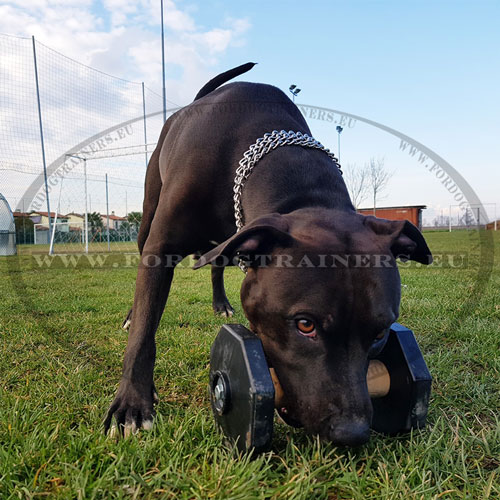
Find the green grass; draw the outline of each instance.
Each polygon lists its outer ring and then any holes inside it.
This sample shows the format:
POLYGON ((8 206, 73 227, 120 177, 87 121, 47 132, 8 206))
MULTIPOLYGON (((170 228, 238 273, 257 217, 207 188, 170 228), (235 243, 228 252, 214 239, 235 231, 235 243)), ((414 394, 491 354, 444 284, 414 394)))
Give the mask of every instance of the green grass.
MULTIPOLYGON (((45 244, 30 245, 28 244, 17 245, 18 255, 44 254, 48 253, 50 246, 51 245, 45 244)), ((84 243, 74 243, 69 242, 65 243, 56 243, 54 246, 54 253, 65 253, 67 254, 84 252, 85 247, 84 243)), ((110 252, 137 252, 137 243, 133 241, 110 241, 110 252)), ((107 242, 89 242, 89 252, 107 252, 107 242)))
MULTIPOLYGON (((402 305, 400 321, 415 331, 434 379, 427 429, 400 437, 373 436, 369 444, 357 450, 337 448, 277 422, 272 451, 253 460, 236 456, 222 444, 222 438, 215 429, 207 395, 209 348, 224 319, 212 316, 209 270, 192 271, 184 268, 177 271, 169 302, 158 332, 158 359, 155 373, 160 402, 154 431, 118 442, 103 437, 102 420, 119 380, 126 335, 119 326, 133 299, 135 267, 36 268, 27 250, 20 258, 2 258, 0 290, 0 498, 91 498, 282 499, 431 499, 438 498, 467 499, 500 498, 500 296, 500 267, 497 259, 488 282, 478 268, 481 256, 477 233, 426 233, 433 253, 447 252, 468 253, 468 268, 402 267, 402 305)), ((226 280, 228 294, 237 312, 233 322, 245 322, 239 302, 240 270, 229 269, 226 280)), ((495 236, 496 254, 500 254, 500 237, 495 236)))

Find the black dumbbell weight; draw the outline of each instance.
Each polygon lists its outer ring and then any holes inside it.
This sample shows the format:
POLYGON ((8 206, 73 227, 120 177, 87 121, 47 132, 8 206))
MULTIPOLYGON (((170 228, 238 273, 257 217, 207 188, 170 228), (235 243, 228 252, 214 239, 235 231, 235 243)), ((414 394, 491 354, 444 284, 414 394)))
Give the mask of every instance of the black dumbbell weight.
MULTIPOLYGON (((269 369, 261 342, 256 335, 241 325, 223 325, 212 346, 210 360, 210 396, 212 409, 217 423, 230 443, 236 443, 237 450, 244 451, 253 449, 258 453, 269 450, 272 440, 274 407, 279 405, 283 392, 273 368, 269 369)), ((394 322, 386 339, 382 339, 383 347, 369 363, 367 375, 367 383, 374 410, 372 427, 375 431, 391 434, 408 431, 425 425, 431 382, 431 377, 412 331, 394 322)))
POLYGON ((215 420, 231 443, 235 443, 238 451, 246 451, 252 449, 260 453, 268 450, 272 440, 275 392, 261 341, 255 334, 240 324, 226 325, 222 327, 211 348, 210 361, 210 380, 209 384, 211 404, 215 420))
POLYGON ((425 426, 431 389, 432 379, 422 354, 412 331, 398 323, 394 323, 391 327, 387 340, 382 350, 369 364, 369 372, 367 377, 369 392, 372 399, 373 410, 372 429, 378 432, 389 434, 408 432, 412 429, 417 429, 425 426), (383 389, 375 391, 374 387, 380 383, 383 389))

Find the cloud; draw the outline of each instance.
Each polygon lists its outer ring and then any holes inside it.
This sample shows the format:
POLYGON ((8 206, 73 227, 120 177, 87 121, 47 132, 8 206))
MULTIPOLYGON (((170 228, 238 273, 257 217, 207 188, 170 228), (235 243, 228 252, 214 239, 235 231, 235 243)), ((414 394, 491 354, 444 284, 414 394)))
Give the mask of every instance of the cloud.
MULTIPOLYGON (((126 80, 144 83, 157 94, 146 91, 146 104, 148 112, 160 111, 162 85, 160 27, 160 6, 157 0, 22 0, 7 1, 0 5, 0 32, 27 38, 22 39, 0 35, 0 99, 4 104, 0 110, 0 169, 8 178, 8 189, 4 194, 16 205, 24 190, 41 171, 40 141, 33 70, 31 35, 36 37, 46 146, 47 163, 51 162, 85 139, 125 120, 142 115, 142 98, 141 85, 118 80, 84 67, 80 63, 126 80)), ((215 68, 229 48, 240 46, 251 24, 245 19, 223 19, 218 26, 202 27, 196 22, 194 10, 172 0, 165 0, 165 22, 168 106, 188 104, 202 85, 216 73, 215 68)), ((127 178, 141 187, 144 170, 144 158, 129 157, 106 163, 89 162, 88 170, 105 168, 111 176, 127 178), (125 168, 129 160, 130 168, 125 168)), ((66 184, 64 190, 73 207, 81 203, 81 181, 74 181, 74 186, 66 184)), ((161 116, 148 121, 148 143, 157 139, 161 125, 161 116)), ((138 124, 129 139, 129 147, 142 142, 142 124, 138 124)))
MULTIPOLYGON (((103 0, 97 3, 90 0, 14 0, 0 6, 0 32, 21 36, 34 36, 40 42, 80 62, 128 80, 142 81, 159 92, 161 87, 160 3, 156 0, 103 0)), ((172 100, 188 103, 200 85, 214 75, 213 68, 230 47, 242 45, 245 33, 251 28, 248 19, 226 19, 221 21, 221 26, 202 28, 195 21, 192 7, 182 7, 172 0, 164 0, 166 62, 181 67, 169 80, 172 100)))

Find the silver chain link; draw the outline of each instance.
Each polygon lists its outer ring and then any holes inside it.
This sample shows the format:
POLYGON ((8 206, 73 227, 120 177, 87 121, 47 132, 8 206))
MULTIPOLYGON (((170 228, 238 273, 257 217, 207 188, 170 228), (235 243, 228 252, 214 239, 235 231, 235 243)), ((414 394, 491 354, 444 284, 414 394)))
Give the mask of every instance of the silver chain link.
POLYGON ((265 133, 264 136, 256 140, 243 155, 236 172, 233 190, 234 209, 237 232, 241 230, 244 225, 244 217, 241 198, 244 185, 256 164, 263 156, 278 147, 288 145, 293 145, 318 149, 324 151, 337 166, 342 175, 342 171, 340 165, 335 155, 326 148, 318 141, 306 134, 300 132, 286 131, 283 130, 279 131, 275 130, 271 133, 265 133))

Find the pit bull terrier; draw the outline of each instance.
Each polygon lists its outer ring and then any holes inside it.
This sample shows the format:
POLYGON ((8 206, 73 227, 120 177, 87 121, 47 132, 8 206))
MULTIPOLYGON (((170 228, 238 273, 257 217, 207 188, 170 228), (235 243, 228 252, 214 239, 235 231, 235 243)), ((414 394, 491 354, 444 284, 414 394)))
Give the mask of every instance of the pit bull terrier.
POLYGON ((420 231, 408 221, 392 221, 358 214, 351 203, 342 175, 332 156, 306 139, 302 147, 291 139, 312 135, 300 111, 282 91, 270 85, 240 82, 221 85, 252 68, 251 62, 217 76, 202 88, 192 103, 168 118, 147 169, 142 223, 138 241, 141 254, 128 341, 119 388, 104 423, 107 432, 114 418, 121 432, 127 435, 141 428, 151 428, 157 394, 154 387, 155 335, 168 296, 176 262, 197 251, 200 258, 195 267, 212 264, 213 310, 229 315, 233 312, 224 290, 223 278, 224 266, 245 255, 246 274, 241 287, 242 307, 253 331, 261 338, 269 364, 275 368, 286 396, 281 413, 290 422, 302 425, 307 431, 339 445, 356 446, 369 440, 372 407, 365 378, 370 350, 382 340, 399 314, 400 278, 395 259, 399 256, 426 264, 432 261, 431 253, 420 231), (252 144, 259 157, 252 172, 245 177, 239 197, 234 198, 235 173, 241 159, 246 158, 252 144), (274 131, 285 131, 281 143, 262 151, 257 140, 274 131), (240 211, 243 227, 236 233, 235 210, 240 211))

